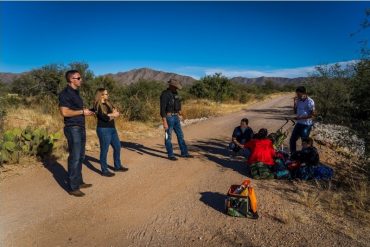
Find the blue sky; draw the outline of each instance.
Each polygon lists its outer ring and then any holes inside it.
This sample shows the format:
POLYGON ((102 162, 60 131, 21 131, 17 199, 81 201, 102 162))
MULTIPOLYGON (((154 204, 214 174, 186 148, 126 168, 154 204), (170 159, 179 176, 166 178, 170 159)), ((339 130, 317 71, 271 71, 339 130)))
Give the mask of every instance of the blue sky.
POLYGON ((360 41, 369 37, 370 28, 351 37, 351 33, 357 31, 365 17, 365 9, 370 7, 370 2, 0 2, 0 29, 1 39, 0 72, 21 72, 52 63, 67 64, 74 61, 86 61, 96 74, 112 73, 145 67, 184 74, 197 77, 216 72, 221 72, 228 76, 284 76, 289 77, 304 76, 316 65, 321 64, 353 61, 360 57, 360 41))

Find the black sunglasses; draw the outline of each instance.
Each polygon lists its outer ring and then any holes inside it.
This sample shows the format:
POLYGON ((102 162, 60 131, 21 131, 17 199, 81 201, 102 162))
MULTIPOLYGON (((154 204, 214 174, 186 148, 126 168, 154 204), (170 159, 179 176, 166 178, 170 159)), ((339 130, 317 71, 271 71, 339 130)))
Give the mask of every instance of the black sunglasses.
POLYGON ((81 77, 76 77, 78 78, 71 78, 74 79, 81 80, 81 77))

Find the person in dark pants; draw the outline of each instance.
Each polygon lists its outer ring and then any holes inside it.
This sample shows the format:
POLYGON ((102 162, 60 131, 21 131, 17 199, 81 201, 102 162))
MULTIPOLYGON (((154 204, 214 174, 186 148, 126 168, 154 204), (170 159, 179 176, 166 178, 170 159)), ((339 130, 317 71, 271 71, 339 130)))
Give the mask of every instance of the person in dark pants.
POLYGON ((241 121, 240 126, 235 127, 235 128, 232 135, 232 141, 229 145, 229 149, 233 151, 234 155, 238 154, 241 149, 244 157, 248 158, 250 151, 249 149, 240 148, 240 146, 246 143, 252 139, 254 134, 253 130, 248 126, 249 122, 248 118, 243 118, 241 121))
POLYGON ((318 151, 317 150, 313 145, 314 142, 312 138, 308 137, 310 138, 303 138, 302 141, 302 150, 300 151, 296 151, 296 152, 292 154, 290 159, 294 161, 298 161, 300 164, 304 164, 308 166, 316 166, 318 165, 320 160, 318 151))
POLYGON ((117 131, 115 127, 115 118, 119 117, 120 114, 118 110, 112 105, 108 99, 109 98, 107 90, 103 88, 99 88, 96 92, 94 105, 94 109, 96 113, 97 119, 97 134, 99 139, 100 145, 100 160, 102 172, 102 176, 111 177, 116 175, 108 170, 107 157, 108 150, 110 145, 112 145, 113 149, 114 167, 114 171, 119 172, 123 172, 128 171, 128 168, 122 167, 120 155, 121 145, 117 131))
POLYGON ((295 125, 291 135, 290 142, 290 152, 292 153, 296 152, 296 143, 299 138, 305 139, 309 137, 312 127, 313 123, 312 119, 315 113, 315 105, 314 100, 307 96, 306 88, 303 86, 301 86, 296 89, 296 96, 294 99, 294 111, 296 115, 295 120, 297 120, 297 124, 295 125))
POLYGON ((83 102, 78 89, 81 85, 82 80, 80 73, 76 70, 68 70, 65 75, 68 85, 59 93, 59 107, 61 115, 64 117, 64 125, 65 123, 64 131, 68 144, 69 157, 68 158, 68 172, 70 189, 69 194, 79 197, 86 195, 79 189, 91 187, 93 185, 84 183, 82 176, 82 163, 85 158, 86 130, 85 129, 85 116, 90 116, 94 114, 93 112, 87 109, 84 109, 83 102))
POLYGON ((187 146, 184 140, 184 137, 180 122, 181 112, 181 104, 177 89, 181 89, 182 87, 181 83, 175 79, 170 79, 168 82, 169 86, 167 90, 163 91, 160 97, 160 114, 162 118, 163 124, 165 131, 165 144, 168 156, 170 160, 176 161, 178 159, 174 156, 173 149, 171 140, 172 138, 172 131, 174 130, 177 137, 179 146, 181 151, 181 157, 187 158, 191 158, 193 156, 189 155, 187 146))
POLYGON ((319 164, 320 159, 319 154, 317 150, 313 145, 313 139, 311 138, 303 138, 302 141, 302 149, 303 150, 294 152, 291 156, 290 159, 291 160, 297 163, 298 163, 298 167, 290 171, 292 178, 296 178, 304 180, 314 179, 315 169, 319 164))

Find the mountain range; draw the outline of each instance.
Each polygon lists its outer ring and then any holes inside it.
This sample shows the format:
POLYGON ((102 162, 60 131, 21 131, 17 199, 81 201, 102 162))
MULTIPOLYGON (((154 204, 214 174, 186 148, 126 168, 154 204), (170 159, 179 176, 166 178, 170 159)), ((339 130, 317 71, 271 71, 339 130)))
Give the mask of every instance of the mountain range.
MULTIPOLYGON (((181 81, 183 85, 188 85, 193 83, 197 80, 192 77, 169 72, 160 71, 147 68, 141 68, 139 69, 134 69, 126 72, 110 73, 103 75, 106 76, 110 76, 120 84, 129 84, 134 83, 142 79, 147 80, 153 80, 157 81, 166 82, 171 78, 175 78, 180 81, 181 81)), ((256 84, 263 85, 267 81, 272 81, 280 85, 289 84, 293 83, 298 84, 305 80, 305 77, 292 78, 278 77, 263 77, 253 78, 239 77, 230 78, 231 80, 238 83, 249 84, 256 84)), ((4 83, 10 83, 24 73, 14 73, 0 72, 0 80, 4 83)))

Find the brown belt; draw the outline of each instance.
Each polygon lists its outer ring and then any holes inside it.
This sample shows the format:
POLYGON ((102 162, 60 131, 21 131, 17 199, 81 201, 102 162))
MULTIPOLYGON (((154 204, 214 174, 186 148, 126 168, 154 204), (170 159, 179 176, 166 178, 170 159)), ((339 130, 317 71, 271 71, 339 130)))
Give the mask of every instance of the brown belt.
POLYGON ((167 116, 179 115, 179 113, 166 113, 167 116))

